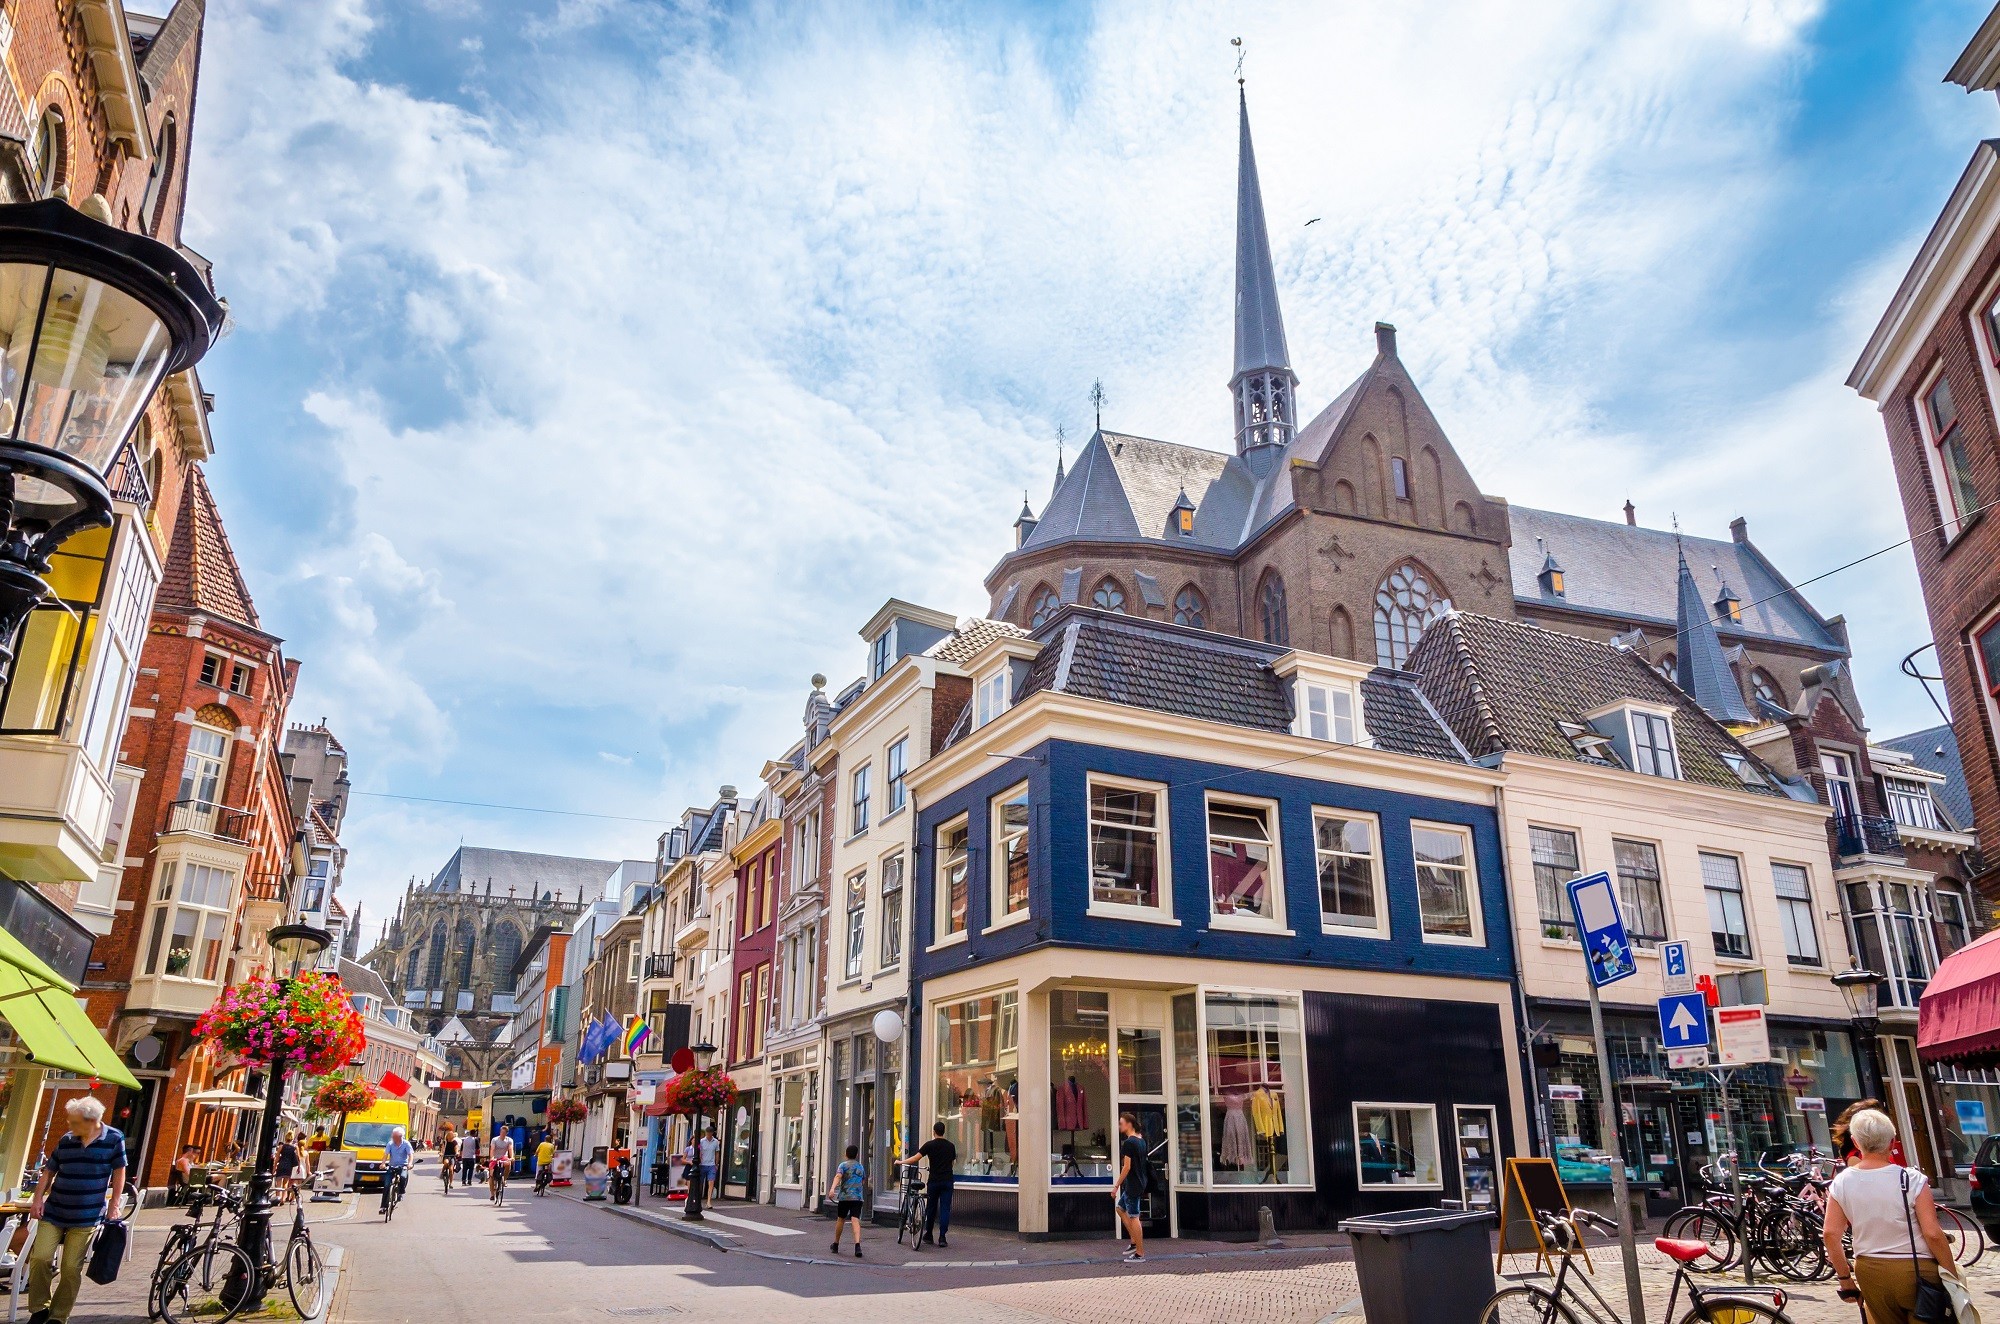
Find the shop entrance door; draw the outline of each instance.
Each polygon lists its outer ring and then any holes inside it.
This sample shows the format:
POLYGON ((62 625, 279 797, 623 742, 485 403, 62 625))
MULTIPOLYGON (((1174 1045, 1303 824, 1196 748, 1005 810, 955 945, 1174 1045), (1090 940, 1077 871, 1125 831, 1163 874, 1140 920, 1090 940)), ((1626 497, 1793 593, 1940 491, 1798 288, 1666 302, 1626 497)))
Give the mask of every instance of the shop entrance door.
POLYGON ((1461 1197, 1468 1210, 1496 1209, 1499 1180, 1497 1116, 1494 1108, 1483 1106, 1456 1106, 1454 1110, 1456 1143, 1461 1177, 1461 1197))
POLYGON ((1935 1183, 1937 1179, 1937 1163, 1927 1108, 1913 1040, 1900 1036, 1886 1036, 1882 1042, 1884 1065, 1886 1072, 1885 1089, 1896 1115, 1895 1119, 1911 1151, 1908 1155, 1935 1183))
MULTIPOLYGON (((1169 1137, 1166 1105, 1162 1103, 1128 1104, 1125 1110, 1133 1113, 1147 1153, 1147 1193, 1143 1199, 1141 1221, 1147 1237, 1171 1235, 1173 1197, 1169 1177, 1169 1137)), ((1122 1165, 1114 1159, 1114 1175, 1122 1165)))

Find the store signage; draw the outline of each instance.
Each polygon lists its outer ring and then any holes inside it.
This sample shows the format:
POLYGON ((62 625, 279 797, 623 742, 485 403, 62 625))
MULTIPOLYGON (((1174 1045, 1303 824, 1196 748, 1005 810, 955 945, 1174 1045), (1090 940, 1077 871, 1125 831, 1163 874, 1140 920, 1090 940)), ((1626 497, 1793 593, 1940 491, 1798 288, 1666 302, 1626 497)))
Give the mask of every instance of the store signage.
POLYGON ((1814 1082, 1811 1078, 1796 1070, 1785 1078, 1785 1083, 1795 1091, 1801 1092, 1806 1089, 1811 1087, 1814 1082))
POLYGON ((1710 1063, 1710 1052, 1707 1046, 1668 1050, 1668 1063, 1671 1070, 1690 1070, 1706 1068, 1710 1063))
POLYGON ((1717 1056, 1720 1065, 1730 1066, 1771 1061, 1772 1057, 1764 1007, 1760 1006, 1733 1006, 1717 1008, 1715 1012, 1717 1056))
POLYGON ((1798 1101, 1798 1110, 1802 1113, 1817 1113, 1824 1114, 1826 1110, 1826 1103, 1824 1097, 1802 1096, 1798 1101))
POLYGON ((1580 1086, 1552 1084, 1548 1088, 1549 1096, 1552 1101, 1582 1102, 1585 1097, 1585 1090, 1580 1086))
POLYGON ((1600 872, 1573 880, 1567 885, 1574 915, 1586 954, 1588 972, 1593 986, 1602 987, 1635 974, 1637 970, 1635 957, 1619 912, 1615 889, 1608 873, 1600 872))
POLYGON ((1661 944, 1659 950, 1665 992, 1671 995, 1694 992, 1696 987, 1695 977, 1689 964, 1688 943, 1684 941, 1674 941, 1661 944))
POLYGON ((1954 1103, 1961 1133, 1967 1138, 1982 1137, 1989 1133, 1986 1104, 1982 1101, 1974 1100, 1959 1100, 1954 1103))
POLYGON ((1707 1012, 1702 995, 1694 991, 1687 991, 1658 999, 1657 1010, 1663 1045, 1670 1049, 1704 1047, 1710 1042, 1707 1012))
POLYGON ((33 887, 0 876, 0 926, 71 984, 81 984, 85 978, 94 936, 33 887))

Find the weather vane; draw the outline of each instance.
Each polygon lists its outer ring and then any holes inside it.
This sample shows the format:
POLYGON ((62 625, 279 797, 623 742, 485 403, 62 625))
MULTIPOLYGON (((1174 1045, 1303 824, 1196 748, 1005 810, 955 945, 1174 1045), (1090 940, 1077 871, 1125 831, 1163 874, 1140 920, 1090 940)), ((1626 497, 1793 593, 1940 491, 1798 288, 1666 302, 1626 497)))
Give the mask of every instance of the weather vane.
POLYGON ((1238 53, 1235 72, 1240 87, 1244 85, 1243 66, 1245 51, 1244 40, 1240 37, 1232 37, 1231 44, 1236 47, 1238 53))

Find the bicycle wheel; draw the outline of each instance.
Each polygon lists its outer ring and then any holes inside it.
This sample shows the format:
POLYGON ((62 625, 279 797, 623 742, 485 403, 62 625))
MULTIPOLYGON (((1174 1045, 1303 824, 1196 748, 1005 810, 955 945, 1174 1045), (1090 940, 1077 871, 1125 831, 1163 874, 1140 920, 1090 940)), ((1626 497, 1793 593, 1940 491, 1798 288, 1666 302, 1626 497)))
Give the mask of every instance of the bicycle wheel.
POLYGON ((1557 1299, 1547 1289, 1531 1286, 1517 1286, 1500 1291, 1486 1303, 1479 1318, 1480 1324, 1577 1324, 1577 1316, 1565 1303, 1557 1299))
POLYGON ((1680 1324, 1756 1324, 1762 1321, 1772 1321, 1776 1324, 1792 1324, 1790 1317, 1767 1303, 1743 1298, 1718 1298, 1710 1296, 1703 1299, 1708 1313, 1704 1316, 1700 1307, 1690 1307, 1680 1320, 1680 1324))
POLYGON ((1983 1255, 1986 1243, 1983 1231, 1975 1220, 1940 1202, 1936 1202, 1935 1209, 1940 1227, 1951 1247, 1954 1259, 1961 1268, 1969 1267, 1983 1255))
POLYGON ((161 1318, 169 1324, 222 1324, 240 1313, 256 1285, 258 1270, 251 1256, 234 1243, 218 1242, 195 1248, 178 1258, 164 1271, 157 1295, 161 1318))
POLYGON ((1703 1206, 1689 1206, 1670 1216, 1662 1229, 1662 1235, 1669 1239, 1699 1241, 1710 1246, 1709 1254, 1689 1267, 1707 1271, 1721 1271, 1736 1263, 1739 1249, 1737 1232, 1733 1219, 1717 1210, 1703 1206))
POLYGON ((287 1250, 285 1260, 285 1271, 288 1293, 295 1308, 301 1316, 309 1316, 317 1302, 322 1268, 321 1258, 314 1243, 307 1237, 293 1238, 287 1250))
POLYGON ((167 1268, 172 1262, 194 1245, 194 1234, 189 1224, 181 1223, 172 1228, 156 1262, 150 1281, 147 1299, 148 1321, 160 1318, 159 1297, 159 1288, 167 1268))

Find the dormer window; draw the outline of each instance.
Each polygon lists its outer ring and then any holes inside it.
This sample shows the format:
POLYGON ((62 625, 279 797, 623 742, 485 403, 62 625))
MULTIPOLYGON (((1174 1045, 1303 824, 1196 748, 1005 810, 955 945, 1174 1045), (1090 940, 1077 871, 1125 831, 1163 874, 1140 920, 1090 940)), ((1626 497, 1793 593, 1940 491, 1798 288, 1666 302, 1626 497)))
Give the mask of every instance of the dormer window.
POLYGON ((1192 509, 1182 509, 1178 514, 1178 530, 1184 536, 1191 536, 1194 528, 1194 513, 1192 509))
POLYGON ((1552 554, 1547 553, 1538 576, 1538 580, 1544 592, 1558 597, 1565 596, 1564 572, 1552 554))
POLYGON ((1740 624, 1742 619, 1742 602, 1725 582, 1713 606, 1718 619, 1740 624))
POLYGON ((1676 779, 1680 776, 1670 718, 1659 714, 1630 709, 1629 714, 1634 770, 1649 775, 1676 779))
POLYGON ((892 656, 893 629, 885 631, 871 642, 869 675, 871 679, 879 679, 888 669, 892 656))
POLYGON ((1194 535, 1195 508, 1184 487, 1182 487, 1170 514, 1170 531, 1185 539, 1194 535))
POLYGON ((1724 751, 1720 756, 1725 764, 1745 786, 1763 787, 1766 783, 1753 762, 1743 754, 1724 751))
POLYGON ((1010 695, 1009 670, 1004 667, 978 682, 975 695, 974 728, 983 726, 1003 714, 1007 709, 1010 695))
POLYGON ((1612 739, 1597 732, 1591 727, 1575 723, 1558 721, 1556 726, 1580 756, 1588 760, 1607 763, 1613 766, 1620 766, 1621 762, 1612 739))
POLYGON ((1347 685, 1323 683, 1302 679, 1297 682, 1294 733, 1308 738, 1345 744, 1356 744, 1358 703, 1354 690, 1347 685))

